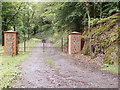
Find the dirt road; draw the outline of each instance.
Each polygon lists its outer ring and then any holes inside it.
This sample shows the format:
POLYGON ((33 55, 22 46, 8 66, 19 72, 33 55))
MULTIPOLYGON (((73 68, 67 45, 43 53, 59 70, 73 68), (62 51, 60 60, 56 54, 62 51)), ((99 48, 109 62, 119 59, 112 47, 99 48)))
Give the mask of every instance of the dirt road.
MULTIPOLYGON (((117 76, 110 74, 106 73, 102 71, 85 66, 85 64, 79 63, 79 65, 77 65, 75 61, 72 59, 71 58, 60 55, 58 51, 55 49, 51 47, 54 46, 50 43, 47 43, 46 47, 43 51, 43 48, 37 48, 33 49, 31 53, 24 63, 23 61, 21 66, 22 70, 22 79, 19 86, 18 87, 18 83, 12 87, 30 88, 117 88, 118 86, 118 80, 117 76)), ((40 43, 39 42, 38 47, 40 47, 43 45, 40 43)))

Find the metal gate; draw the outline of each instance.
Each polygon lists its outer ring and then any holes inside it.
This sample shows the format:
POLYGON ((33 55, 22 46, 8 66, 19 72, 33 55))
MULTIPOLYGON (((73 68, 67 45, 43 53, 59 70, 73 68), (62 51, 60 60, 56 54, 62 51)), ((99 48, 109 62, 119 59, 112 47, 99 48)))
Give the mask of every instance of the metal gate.
MULTIPOLYGON (((40 39, 34 38, 34 36, 28 39, 29 38, 21 35, 18 35, 18 40, 19 38, 18 43, 19 43, 18 46, 18 50, 19 54, 21 52, 29 52, 36 48, 39 48, 37 49, 42 48, 42 49, 49 48, 54 48, 54 44, 53 41, 46 40, 44 39, 40 39)), ((58 48, 59 48, 59 47, 58 46, 58 48)), ((37 53, 37 50, 36 51, 37 53)))
POLYGON ((61 41, 61 51, 65 53, 68 53, 68 37, 64 38, 62 38, 61 41))
POLYGON ((23 33, 22 35, 18 34, 18 44, 19 42, 18 46, 18 50, 19 54, 21 52, 29 52, 33 50, 35 48, 39 48, 37 49, 41 48, 45 49, 43 48, 54 48, 58 50, 63 52, 68 53, 68 37, 66 38, 61 38, 59 42, 51 40, 42 39, 38 39, 33 36, 32 37, 28 39, 28 37, 26 37, 23 33), (54 47, 54 43, 55 45, 56 43, 60 43, 60 46, 56 47, 54 47), (41 45, 38 44, 42 43, 41 44, 41 45))

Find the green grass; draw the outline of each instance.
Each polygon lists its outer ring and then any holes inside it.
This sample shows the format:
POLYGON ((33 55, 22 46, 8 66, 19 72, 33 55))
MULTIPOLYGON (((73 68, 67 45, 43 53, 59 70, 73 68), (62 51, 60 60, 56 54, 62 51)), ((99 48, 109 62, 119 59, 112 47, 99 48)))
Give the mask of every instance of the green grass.
POLYGON ((52 59, 47 59, 49 60, 45 60, 45 64, 46 63, 51 67, 57 70, 60 70, 56 64, 54 63, 52 59))
POLYGON ((56 66, 52 59, 51 58, 51 57, 45 54, 44 53, 44 57, 48 59, 46 61, 45 59, 45 64, 46 62, 49 66, 54 67, 56 66))
MULTIPOLYGON (((20 66, 21 62, 26 61, 24 60, 28 57, 29 53, 30 52, 22 52, 24 53, 19 53, 19 55, 13 57, 11 56, 0 56, 0 88, 4 88, 11 87, 12 81, 14 81, 17 77, 21 77, 21 73, 19 68, 19 64, 20 66)), ((38 44, 39 40, 34 38, 28 41, 27 42, 28 46, 27 44, 28 47, 32 47, 37 44, 38 44)), ((22 43, 18 44, 21 45, 22 45, 22 43)), ((2 47, 0 47, 0 48, 4 48, 2 47)))
POLYGON ((11 83, 16 77, 16 76, 20 75, 19 67, 17 67, 21 64, 20 63, 24 61, 29 54, 27 51, 26 53, 12 57, 10 56, 8 57, 2 56, 1 55, 2 59, 0 59, 0 88, 6 87, 5 88, 9 86, 9 88, 11 83))
POLYGON ((120 74, 120 70, 118 69, 118 65, 114 65, 104 64, 101 68, 101 70, 104 70, 112 73, 117 75, 120 74))
POLYGON ((49 60, 44 61, 52 67, 55 67, 56 65, 55 64, 52 60, 48 59, 49 60))
POLYGON ((60 70, 60 68, 58 68, 58 67, 54 62, 51 57, 45 54, 44 57, 46 57, 48 59, 44 61, 46 62, 44 63, 48 64, 48 65, 56 70, 60 70))
POLYGON ((63 52, 59 52, 59 55, 65 56, 66 54, 63 52))

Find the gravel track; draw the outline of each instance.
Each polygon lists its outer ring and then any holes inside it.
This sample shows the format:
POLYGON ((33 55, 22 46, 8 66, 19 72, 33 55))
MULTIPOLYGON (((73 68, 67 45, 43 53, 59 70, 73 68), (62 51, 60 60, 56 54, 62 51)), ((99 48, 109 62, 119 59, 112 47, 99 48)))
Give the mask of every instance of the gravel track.
MULTIPOLYGON (((56 49, 52 47, 53 45, 52 43, 48 43, 44 46, 46 47, 43 51, 43 48, 34 48, 29 56, 26 60, 26 61, 22 63, 21 67, 22 75, 22 80, 17 82, 13 87, 30 88, 118 88, 118 77, 109 73, 104 72, 99 70, 96 69, 98 68, 94 68, 84 65, 86 64, 80 63, 78 64, 75 60, 69 57, 63 56, 59 54, 60 52, 56 50, 56 49), (17 84, 19 83, 20 85, 17 84)), ((38 47, 42 47, 42 43, 40 43, 36 46, 38 47)))

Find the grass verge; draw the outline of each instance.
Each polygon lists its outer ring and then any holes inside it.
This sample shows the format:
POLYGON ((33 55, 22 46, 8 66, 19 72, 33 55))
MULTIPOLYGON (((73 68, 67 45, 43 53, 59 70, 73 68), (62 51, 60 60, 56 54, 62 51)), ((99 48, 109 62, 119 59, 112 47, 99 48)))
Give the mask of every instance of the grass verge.
POLYGON ((118 65, 114 65, 104 64, 101 68, 101 70, 104 70, 112 73, 117 75, 120 74, 120 70, 118 69, 118 65))
MULTIPOLYGON (((21 76, 21 73, 19 67, 22 62, 25 61, 26 57, 27 58, 29 54, 29 52, 22 52, 24 53, 19 53, 19 55, 13 57, 11 56, 0 56, 0 88, 11 88, 12 86, 11 87, 12 81, 16 80, 16 78, 21 76)), ((38 44, 39 42, 39 40, 34 38, 32 39, 27 41, 28 44, 27 47, 31 47, 32 45, 32 47, 38 44)), ((22 43, 18 44, 21 45, 22 45, 22 43)))
POLYGON ((7 57, 2 56, 2 60, 0 60, 0 88, 1 88, 5 87, 3 88, 11 87, 11 85, 12 81, 16 79, 16 75, 17 76, 21 75, 19 69, 19 67, 20 63, 24 61, 29 54, 29 52, 26 52, 26 53, 12 57, 11 56, 7 57))

